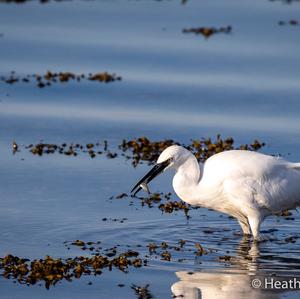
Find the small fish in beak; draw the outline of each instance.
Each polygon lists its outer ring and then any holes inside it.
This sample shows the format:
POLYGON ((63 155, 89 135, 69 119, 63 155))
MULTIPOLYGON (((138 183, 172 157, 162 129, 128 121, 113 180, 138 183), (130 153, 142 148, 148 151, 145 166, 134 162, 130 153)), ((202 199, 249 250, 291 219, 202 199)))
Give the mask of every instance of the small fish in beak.
POLYGON ((144 182, 145 183, 141 183, 140 186, 142 189, 150 195, 151 193, 147 184, 144 182))
POLYGON ((137 183, 131 191, 132 194, 134 192, 133 196, 135 196, 139 191, 143 189, 143 190, 148 192, 150 195, 150 191, 147 184, 151 181, 162 172, 163 172, 166 167, 171 163, 171 159, 169 159, 161 163, 157 163, 141 180, 137 183))

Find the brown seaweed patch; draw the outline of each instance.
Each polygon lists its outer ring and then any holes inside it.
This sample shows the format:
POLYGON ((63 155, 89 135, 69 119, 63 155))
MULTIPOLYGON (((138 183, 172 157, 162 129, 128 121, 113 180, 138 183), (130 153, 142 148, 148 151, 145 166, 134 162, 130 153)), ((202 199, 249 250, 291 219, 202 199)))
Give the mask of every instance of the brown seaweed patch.
POLYGON ((57 72, 47 71, 46 74, 41 75, 39 74, 20 76, 13 71, 7 76, 0 76, 0 80, 8 84, 13 84, 18 82, 29 83, 34 81, 39 88, 43 88, 51 85, 57 83, 66 83, 70 81, 81 82, 79 81, 85 80, 106 83, 123 80, 121 77, 113 73, 111 74, 107 72, 102 72, 91 74, 93 73, 87 74, 77 74, 70 72, 57 72))
POLYGON ((200 243, 190 244, 196 248, 195 252, 190 246, 186 249, 186 241, 184 240, 179 240, 177 244, 168 244, 167 242, 163 242, 159 244, 155 243, 150 243, 147 245, 150 257, 151 256, 154 256, 156 258, 160 257, 159 258, 164 261, 172 261, 177 260, 178 262, 182 262, 185 258, 178 258, 178 253, 191 252, 197 257, 211 253, 217 251, 214 249, 205 249, 200 243), (175 260, 175 256, 177 257, 175 260))
MULTIPOLYGON (((172 193, 171 192, 167 193, 157 193, 157 192, 149 195, 145 197, 132 196, 128 196, 126 193, 122 193, 119 195, 110 197, 110 200, 115 199, 128 198, 132 198, 139 199, 140 204, 142 207, 146 206, 150 208, 156 207, 164 213, 168 213, 169 214, 178 211, 183 211, 187 219, 191 217, 187 213, 192 209, 197 209, 200 207, 192 206, 180 200, 171 200, 172 193)), ((130 204, 132 205, 133 203, 131 200, 130 204)))
MULTIPOLYGON (((90 143, 86 144, 72 143, 69 144, 65 143, 60 144, 44 143, 31 144, 24 147, 27 149, 34 155, 42 156, 56 153, 61 154, 68 156, 76 156, 80 154, 86 154, 90 156, 90 158, 94 158, 98 155, 105 154, 109 158, 116 158, 118 154, 107 149, 107 144, 104 143, 103 145, 97 142, 98 143, 90 143)), ((14 143, 13 146, 14 148, 14 143)))
MULTIPOLYGON (((144 247, 141 245, 116 245, 110 248, 102 249, 100 241, 88 241, 76 240, 74 241, 67 241, 63 243, 69 250, 71 246, 78 247, 81 251, 90 252, 90 255, 86 256, 81 255, 70 258, 55 258, 47 255, 45 258, 31 260, 26 258, 22 258, 10 254, 0 258, 0 273, 4 278, 11 279, 21 284, 32 285, 44 283, 46 288, 48 289, 57 283, 65 280, 70 282, 83 276, 92 275, 96 276, 102 274, 104 270, 108 270, 117 269, 126 273, 132 268, 140 268, 148 265, 148 259, 150 254, 154 259, 159 259, 166 262, 175 261, 181 262, 185 260, 184 258, 175 258, 179 253, 184 254, 184 252, 193 252, 192 248, 186 248, 186 240, 181 240, 170 244, 164 241, 159 244, 151 243, 147 245, 149 251, 149 255, 140 253, 136 250, 128 249, 133 247, 138 248, 144 247), (121 249, 126 246, 126 249, 121 249)), ((189 244, 195 246, 197 250, 194 254, 198 256, 212 252, 212 250, 206 250, 198 243, 194 244, 189 244)), ((292 238, 286 242, 293 242, 292 238)))
POLYGON ((194 153, 198 161, 204 162, 209 157, 220 152, 234 149, 249 150, 256 151, 263 147, 266 144, 255 139, 251 144, 243 144, 239 146, 234 146, 234 140, 231 136, 223 139, 218 134, 217 137, 214 141, 210 138, 192 139, 190 144, 186 145, 182 143, 176 142, 170 139, 159 141, 152 141, 145 137, 141 137, 136 139, 130 140, 123 140, 122 144, 118 147, 123 151, 125 157, 132 160, 133 166, 136 166, 143 161, 145 161, 149 164, 153 164, 158 158, 161 152, 168 147, 174 144, 180 145, 185 147, 189 150, 194 153))
MULTIPOLYGON (((126 257, 132 258, 141 256, 142 254, 136 250, 130 249, 129 248, 135 247, 135 249, 143 247, 142 245, 122 245, 118 244, 110 248, 104 249, 101 245, 101 241, 93 242, 86 242, 79 240, 74 241, 68 241, 64 242, 65 247, 75 246, 79 248, 84 251, 89 251, 93 254, 97 253, 107 257, 114 257, 118 255, 122 254, 126 257), (122 247, 127 247, 126 253, 122 252, 122 247)), ((188 249, 186 247, 187 242, 181 239, 176 243, 172 242, 171 244, 164 241, 160 243, 148 243, 147 247, 148 249, 149 255, 144 255, 142 260, 136 261, 137 265, 140 263, 140 266, 145 266, 149 263, 147 259, 152 255, 155 259, 160 258, 161 260, 168 261, 174 260, 171 255, 179 252, 183 253, 186 251, 193 252, 192 248, 188 249)), ((213 252, 213 250, 209 249, 205 249, 198 243, 188 244, 193 246, 198 250, 194 251, 195 256, 199 256, 213 252)))
POLYGON ((197 35, 201 34, 202 35, 206 38, 208 38, 215 34, 219 33, 223 33, 227 34, 231 33, 232 29, 232 27, 231 26, 228 26, 224 27, 217 28, 213 27, 206 27, 190 28, 186 28, 181 31, 184 33, 193 33, 197 35))
MULTIPOLYGON (((184 213, 187 218, 190 218, 189 214, 188 216, 188 211, 192 208, 191 206, 182 201, 170 201, 164 204, 160 204, 158 207, 160 210, 166 213, 173 213, 174 211, 183 210, 184 213)), ((193 207, 194 209, 198 207, 193 207)))
POLYGON ((171 261, 171 253, 169 251, 165 251, 161 253, 161 256, 162 260, 169 261, 171 261))
MULTIPOLYGON (((139 164, 146 162, 150 165, 155 163, 162 151, 168 147, 175 144, 180 145, 185 147, 193 153, 199 161, 203 162, 211 156, 217 153, 228 150, 237 149, 257 151, 266 144, 255 139, 251 144, 245 144, 238 146, 234 146, 234 139, 230 137, 222 139, 220 135, 217 135, 216 141, 210 138, 192 139, 190 144, 185 145, 185 144, 169 139, 158 141, 151 141, 146 136, 131 140, 123 140, 121 144, 117 147, 122 151, 121 155, 127 159, 132 161, 133 166, 135 167, 139 164)), ((36 144, 30 144, 24 147, 27 149, 34 155, 42 156, 46 154, 52 154, 56 153, 63 154, 67 156, 76 156, 80 153, 87 154, 92 158, 104 154, 107 158, 112 159, 117 157, 118 153, 110 150, 108 143, 105 139, 102 144, 98 142, 94 143, 91 142, 86 144, 72 143, 69 144, 65 143, 61 144, 45 143, 41 142, 36 144)), ((18 146, 18 152, 20 151, 22 146, 18 146)), ((16 146, 16 143, 11 146, 16 146)))
POLYGON ((131 267, 140 268, 143 264, 142 259, 138 258, 139 253, 133 254, 129 251, 120 254, 110 259, 109 257, 103 255, 97 254, 91 257, 77 256, 79 257, 65 259, 55 258, 47 256, 43 259, 36 259, 31 261, 28 259, 21 258, 12 255, 8 255, 0 259, 0 267, 3 277, 14 279, 22 284, 33 285, 40 282, 44 282, 47 289, 51 286, 62 280, 72 281, 75 278, 79 278, 83 275, 101 275, 103 269, 111 270, 115 268, 125 272, 131 267))
MULTIPOLYGON (((257 151, 266 144, 255 139, 251 144, 243 144, 239 146, 234 146, 234 138, 229 137, 222 139, 220 135, 217 135, 216 141, 210 138, 192 139, 190 144, 185 145, 185 144, 177 142, 171 139, 167 139, 159 141, 152 141, 146 137, 142 137, 130 140, 123 140, 119 147, 122 152, 122 156, 132 161, 133 167, 144 162, 148 162, 149 165, 155 163, 162 151, 168 147, 174 144, 180 145, 185 147, 193 153, 199 161, 203 162, 212 155, 225 151, 235 149, 250 150, 257 151)), ((34 155, 42 156, 46 154, 52 154, 56 153, 63 154, 67 156, 76 156, 80 153, 88 154, 92 159, 99 155, 105 154, 107 158, 112 159, 117 157, 119 153, 109 150, 108 142, 104 139, 103 143, 95 142, 97 143, 90 142, 86 144, 72 143, 61 143, 63 144, 45 143, 41 142, 36 144, 30 144, 24 147, 27 149, 34 155)), ((18 146, 15 141, 12 146, 13 148, 17 146, 20 152, 22 146, 18 146)))

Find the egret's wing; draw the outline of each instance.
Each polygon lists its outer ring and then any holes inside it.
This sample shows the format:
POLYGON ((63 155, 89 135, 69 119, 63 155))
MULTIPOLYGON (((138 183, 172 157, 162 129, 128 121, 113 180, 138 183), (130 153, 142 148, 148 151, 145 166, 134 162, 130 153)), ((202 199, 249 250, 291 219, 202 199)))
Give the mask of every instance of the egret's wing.
POLYGON ((209 158, 204 164, 201 182, 203 186, 208 186, 209 189, 216 190, 220 190, 219 186, 223 186, 223 198, 218 198, 211 205, 213 208, 230 213, 231 209, 237 213, 247 211, 246 216, 250 209, 260 211, 265 208, 269 213, 275 213, 287 209, 291 209, 300 205, 300 163, 290 163, 280 158, 269 156, 254 152, 248 151, 238 151, 234 150, 220 153, 209 158))
POLYGON ((226 179, 223 184, 225 193, 230 194, 231 199, 235 205, 239 207, 243 210, 256 209, 265 209, 269 213, 276 213, 286 209, 291 209, 300 205, 300 172, 292 170, 283 165, 279 165, 278 167, 274 167, 270 172, 266 173, 262 176, 247 176, 249 177, 242 176, 238 179, 226 179))

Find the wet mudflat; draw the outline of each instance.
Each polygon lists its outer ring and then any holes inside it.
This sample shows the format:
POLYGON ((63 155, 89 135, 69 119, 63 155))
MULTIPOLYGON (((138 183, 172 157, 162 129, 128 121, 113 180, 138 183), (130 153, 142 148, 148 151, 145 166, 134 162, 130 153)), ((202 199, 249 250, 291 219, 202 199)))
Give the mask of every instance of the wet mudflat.
MULTIPOLYGON (((140 193, 134 198, 128 192, 166 146, 175 143, 184 144, 202 161, 215 152, 239 147, 282 156, 292 161, 300 161, 299 114, 300 110, 299 1, 227 1, 223 3, 219 1, 75 1, 0 1, 0 149, 0 177, 1 181, 0 214, 0 272, 1 298, 172 298, 173 293, 178 298, 194 298, 200 292, 203 298, 211 298, 211 294, 234 298, 263 298, 266 294, 252 288, 249 275, 275 274, 282 276, 300 274, 299 215, 295 210, 276 215, 264 222, 262 229, 269 239, 258 245, 242 237, 239 225, 232 217, 201 208, 194 209, 180 201, 172 190, 172 174, 167 172, 149 186, 153 194, 140 193)), ((296 298, 300 295, 295 292, 267 293, 272 298, 296 298)))

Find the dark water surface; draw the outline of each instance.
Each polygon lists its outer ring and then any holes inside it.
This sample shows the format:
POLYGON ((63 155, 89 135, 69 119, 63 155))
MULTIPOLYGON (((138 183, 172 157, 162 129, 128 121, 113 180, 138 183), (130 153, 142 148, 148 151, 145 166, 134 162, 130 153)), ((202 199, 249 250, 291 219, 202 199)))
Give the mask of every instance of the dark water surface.
MULTIPOLYGON (((280 275, 300 275, 299 215, 293 210, 293 220, 277 217, 268 218, 262 228, 271 240, 258 246, 241 238, 239 224, 225 215, 204 209, 192 210, 190 220, 186 219, 183 213, 163 214, 156 208, 142 207, 137 198, 131 206, 130 199, 108 200, 112 196, 129 191, 138 178, 150 168, 144 164, 135 168, 121 156, 113 160, 102 156, 92 159, 85 155, 70 157, 56 154, 40 157, 34 156, 21 146, 42 141, 53 143, 86 143, 107 140, 112 150, 116 151, 122 140, 143 136, 156 140, 171 138, 180 142, 189 142, 190 138, 214 137, 220 132, 224 137, 233 136, 237 144, 248 143, 257 138, 267 143, 262 152, 280 154, 293 161, 300 161, 299 99, 300 87, 300 26, 279 26, 277 22, 300 18, 300 3, 287 4, 283 1, 201 1, 191 0, 183 5, 178 1, 66 1, 41 4, 36 0, 22 4, 0 4, 0 75, 8 76, 13 69, 18 75, 43 74, 47 71, 68 71, 85 74, 106 71, 122 76, 122 81, 105 84, 86 81, 60 83, 41 89, 33 82, 9 85, 0 81, 0 234, 1 238, 0 255, 12 254, 33 259, 47 256, 67 258, 86 253, 75 247, 66 248, 63 242, 79 239, 86 241, 102 241, 104 248, 120 244, 123 249, 128 245, 146 255, 148 242, 177 244, 180 239, 186 240, 186 250, 176 253, 171 263, 152 256, 148 267, 130 269, 128 275, 117 270, 105 271, 101 276, 86 276, 71 283, 64 281, 47 290, 42 286, 24 286, 0 277, 1 298, 132 298, 136 298, 130 284, 148 285, 155 298, 171 298, 173 292, 178 295, 185 293, 189 298, 218 298, 297 298, 298 292, 267 293, 251 288, 248 274, 276 273, 280 275), (182 28, 206 26, 222 27, 232 25, 232 34, 216 34, 207 39, 200 35, 182 34, 182 28), (196 258, 193 252, 195 242, 213 251, 209 254, 196 258), (22 147, 21 152, 12 155, 11 145, 14 140, 22 147), (218 256, 229 255, 233 257, 230 261, 220 261, 218 256), (122 224, 109 218, 128 218, 122 224), (286 238, 295 236, 295 243, 287 243, 286 238), (184 271, 196 272, 191 276, 184 271)), ((151 184, 151 191, 172 192, 171 182, 172 174, 167 173, 151 184)))

